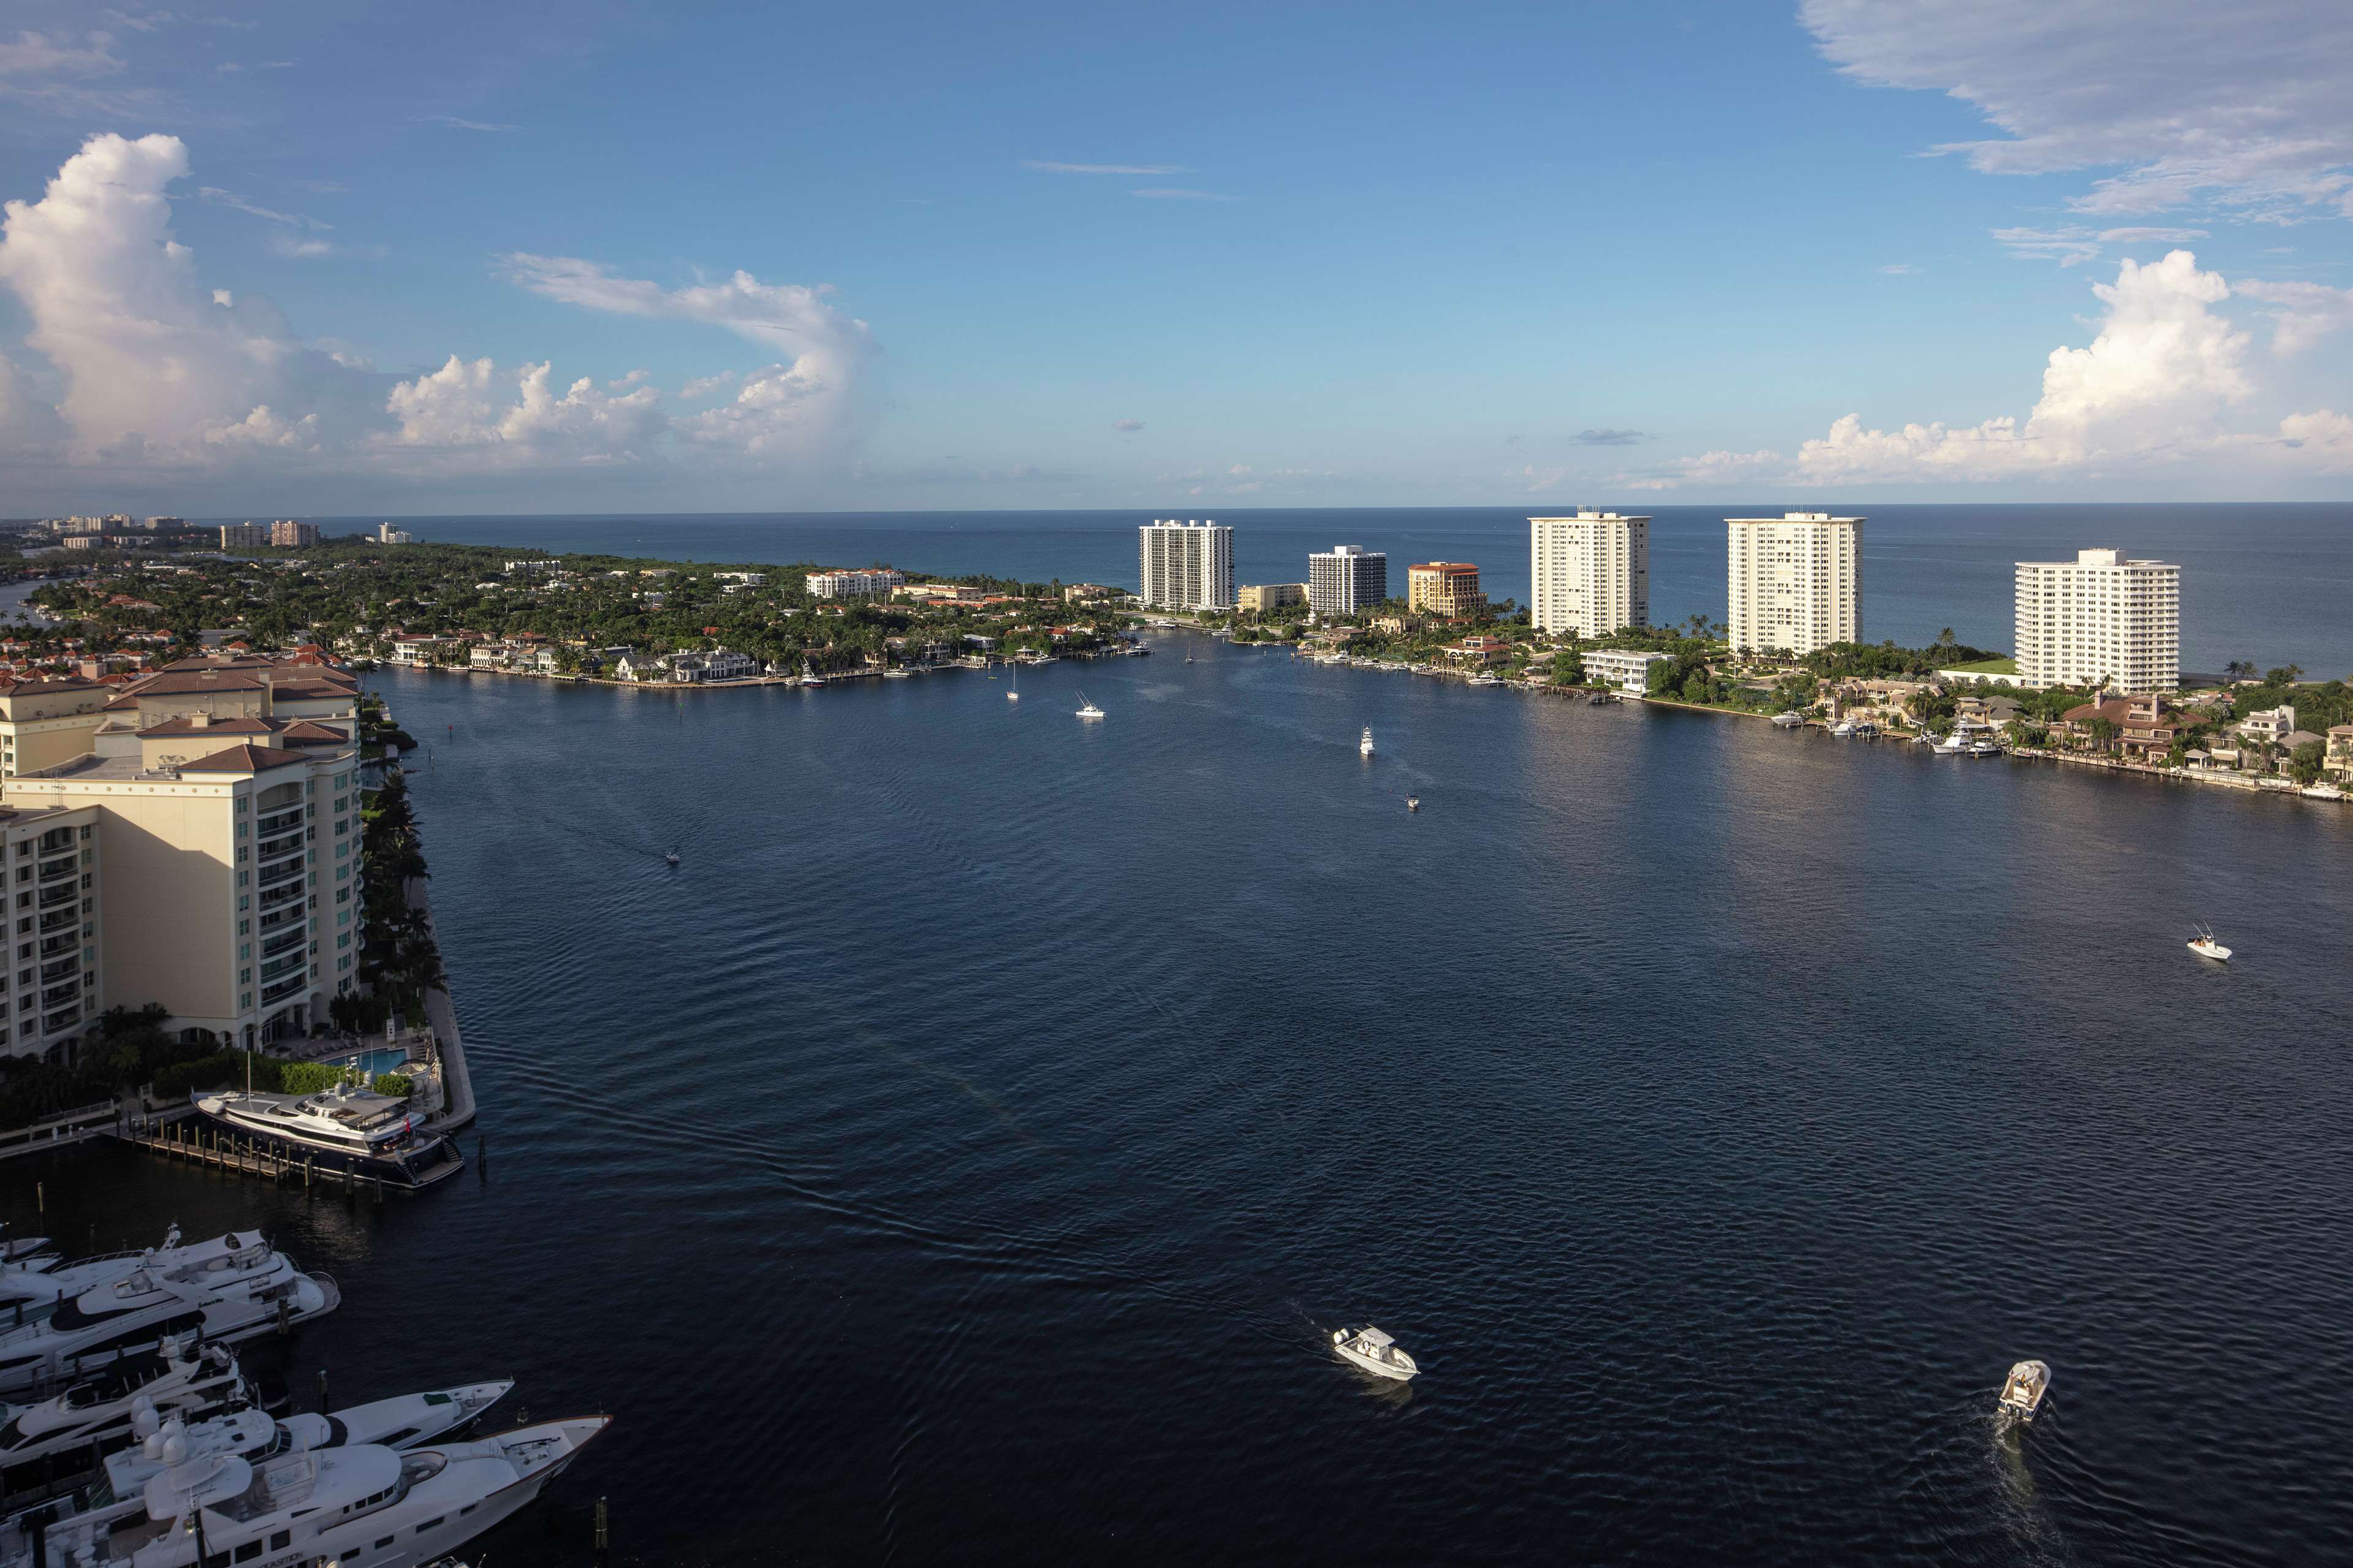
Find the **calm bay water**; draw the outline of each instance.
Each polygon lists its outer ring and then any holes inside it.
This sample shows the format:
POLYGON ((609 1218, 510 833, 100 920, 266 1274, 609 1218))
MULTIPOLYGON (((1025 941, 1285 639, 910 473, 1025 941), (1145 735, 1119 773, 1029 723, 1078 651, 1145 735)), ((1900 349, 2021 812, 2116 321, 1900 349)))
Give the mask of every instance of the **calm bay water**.
POLYGON ((498 1374, 535 1418, 606 1409, 621 1419, 537 1513, 482 1543, 493 1563, 578 1565, 591 1500, 610 1497, 618 1559, 651 1563, 2306 1563, 2353 1557, 2340 1436, 2353 1394, 2347 1144, 2353 1065, 2340 989, 2353 961, 2353 811, 1784 733, 1758 722, 1573 703, 1313 666, 1186 636, 1151 658, 1025 671, 1018 706, 983 675, 680 696, 413 673, 375 679, 427 753, 415 784, 491 1159, 446 1190, 372 1209, 97 1149, 0 1166, 5 1217, 25 1222, 44 1180, 50 1231, 79 1242, 254 1224, 344 1285, 346 1305, 293 1345, 296 1386, 330 1365, 339 1401, 498 1374), (1374 1388, 1329 1357, 1328 1330, 1369 1320, 1398 1334, 1427 1370, 1409 1389, 1374 1388), (2052 1406, 2023 1442, 1998 1436, 1989 1415, 2003 1370, 2029 1354, 2054 1364, 2052 1406), (2242 955, 2214 969, 2180 945, 2202 919, 2242 955), (1082 688, 1110 718, 1074 721, 1082 688))
MULTIPOLYGON (((2353 505, 2202 503, 2172 505, 1898 505, 1848 508, 1868 514, 1863 543, 1864 631, 1869 640, 1925 647, 1947 626, 1968 645, 2007 650, 2013 646, 2013 563, 2020 559, 2072 559, 2077 548, 2116 546, 2183 565, 2182 654, 2185 668, 2212 672, 2241 658, 2264 668, 2293 661, 2316 678, 2353 672, 2353 505)), ((1137 585, 1136 526, 1153 511, 674 516, 637 519, 566 517, 419 518, 406 524, 425 540, 717 561, 862 564, 879 561, 943 575, 971 573, 1137 585)), ((1392 587, 1401 594, 1407 563, 1435 558, 1475 561, 1491 596, 1528 599, 1528 509, 1252 510, 1193 508, 1186 512, 1234 525, 1238 582, 1303 580, 1307 552, 1347 542, 1389 552, 1392 587)), ((1786 507, 1620 507, 1652 513, 1652 618, 1662 624, 1725 614, 1725 517, 1786 510, 1786 507)), ((324 520, 332 530, 373 526, 374 520, 324 520)))

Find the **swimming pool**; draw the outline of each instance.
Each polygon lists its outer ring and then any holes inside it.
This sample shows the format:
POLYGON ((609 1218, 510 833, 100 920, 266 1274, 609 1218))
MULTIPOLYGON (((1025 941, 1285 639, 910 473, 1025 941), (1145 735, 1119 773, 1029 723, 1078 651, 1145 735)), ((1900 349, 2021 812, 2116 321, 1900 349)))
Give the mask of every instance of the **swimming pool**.
MULTIPOLYGON (((381 1048, 357 1054, 357 1065, 371 1077, 396 1071, 411 1054, 405 1049, 381 1048)), ((348 1065, 354 1060, 351 1055, 320 1058, 326 1062, 348 1065)))

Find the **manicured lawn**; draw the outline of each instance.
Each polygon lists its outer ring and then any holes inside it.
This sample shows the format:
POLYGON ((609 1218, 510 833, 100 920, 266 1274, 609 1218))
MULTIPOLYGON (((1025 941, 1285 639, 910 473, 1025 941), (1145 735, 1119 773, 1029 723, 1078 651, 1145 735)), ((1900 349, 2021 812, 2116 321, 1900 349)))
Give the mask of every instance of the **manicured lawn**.
POLYGON ((2016 660, 2010 658, 1997 658, 1976 662, 1946 667, 1961 672, 1994 675, 2016 675, 2018 671, 2016 660))

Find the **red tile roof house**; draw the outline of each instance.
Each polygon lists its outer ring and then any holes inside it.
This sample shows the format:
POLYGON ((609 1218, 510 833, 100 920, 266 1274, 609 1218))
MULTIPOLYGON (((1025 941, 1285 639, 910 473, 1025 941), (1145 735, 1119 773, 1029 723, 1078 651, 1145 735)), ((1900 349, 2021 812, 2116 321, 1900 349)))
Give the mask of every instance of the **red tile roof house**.
POLYGON ((2063 713, 2061 722, 2072 736, 2090 740, 2092 721, 2104 719, 2116 727, 2115 747, 2128 760, 2155 763, 2169 752, 2179 729, 2179 721, 2160 698, 2153 696, 2112 698, 2101 702, 2081 705, 2063 713))

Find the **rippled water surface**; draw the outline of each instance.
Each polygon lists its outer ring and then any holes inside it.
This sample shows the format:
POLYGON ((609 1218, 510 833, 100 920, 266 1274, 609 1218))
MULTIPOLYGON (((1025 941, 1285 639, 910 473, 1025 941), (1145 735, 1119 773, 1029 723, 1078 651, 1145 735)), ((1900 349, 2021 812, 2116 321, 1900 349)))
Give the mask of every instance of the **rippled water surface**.
POLYGON ((621 1419, 539 1511, 483 1543, 497 1564, 581 1563, 589 1501, 609 1496, 617 1555, 647 1562, 935 1563, 2306 1563, 2353 1558, 2340 1437, 2353 1387, 2347 1237, 2353 811, 1784 733, 1758 722, 1469 690, 1184 638, 1152 658, 1025 671, 1018 706, 987 676, 676 696, 417 673, 377 679, 428 753, 415 781, 490 1156, 456 1185, 376 1209, 97 1150, 0 1167, 0 1200, 75 1243, 254 1223, 344 1284, 347 1304, 291 1347, 294 1383, 331 1366, 338 1401, 505 1373, 534 1417, 608 1409, 621 1419), (1410 1389, 1369 1386, 1324 1348, 1331 1327, 1370 1320, 1398 1335, 1427 1369, 1410 1389), (2054 1365, 2052 1406, 2023 1442, 1989 1419, 2002 1371, 2030 1354, 2054 1365), (2215 969, 2182 949, 2192 921, 2211 921, 2241 961, 2215 969), (1075 721, 1081 688, 1110 718, 1075 721))

